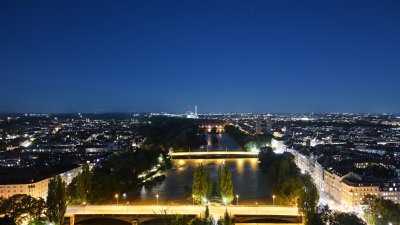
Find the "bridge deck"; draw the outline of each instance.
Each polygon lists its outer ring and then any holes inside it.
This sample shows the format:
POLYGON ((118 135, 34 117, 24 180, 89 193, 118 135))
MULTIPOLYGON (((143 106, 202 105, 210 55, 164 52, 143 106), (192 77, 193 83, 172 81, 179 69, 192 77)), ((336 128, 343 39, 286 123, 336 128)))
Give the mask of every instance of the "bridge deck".
POLYGON ((199 152, 193 151, 195 152, 173 152, 169 154, 173 157, 179 157, 198 156, 238 156, 253 157, 257 157, 258 155, 258 153, 254 152, 234 151, 213 151, 203 152, 199 152))
MULTIPOLYGON (((205 208, 204 206, 188 205, 171 206, 153 205, 140 206, 124 205, 100 205, 98 206, 69 206, 67 209, 66 216, 72 216, 76 214, 175 214, 187 214, 185 215, 194 214, 199 215, 204 212, 205 208)), ((296 207, 284 207, 262 206, 227 206, 225 209, 225 206, 209 206, 210 214, 214 216, 214 218, 219 218, 224 215, 226 208, 230 214, 235 215, 276 215, 295 216, 299 216, 298 211, 296 207)))

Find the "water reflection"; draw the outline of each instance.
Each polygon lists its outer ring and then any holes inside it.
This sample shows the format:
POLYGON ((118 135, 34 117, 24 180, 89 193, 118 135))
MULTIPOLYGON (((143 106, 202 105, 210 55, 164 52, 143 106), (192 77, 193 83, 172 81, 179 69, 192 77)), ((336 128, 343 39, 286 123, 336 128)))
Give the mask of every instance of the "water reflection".
POLYGON ((172 169, 167 172, 165 180, 156 186, 148 188, 142 188, 135 201, 150 202, 156 202, 156 194, 159 194, 160 198, 160 202, 168 203, 173 202, 183 204, 191 203, 191 188, 194 170, 195 166, 201 163, 207 167, 210 171, 213 179, 216 182, 218 171, 222 166, 227 166, 232 173, 232 179, 234 186, 234 194, 240 195, 240 202, 245 203, 252 203, 256 202, 263 203, 267 201, 271 195, 271 192, 267 176, 261 173, 258 167, 258 158, 252 158, 248 159, 182 159, 174 160, 172 169))

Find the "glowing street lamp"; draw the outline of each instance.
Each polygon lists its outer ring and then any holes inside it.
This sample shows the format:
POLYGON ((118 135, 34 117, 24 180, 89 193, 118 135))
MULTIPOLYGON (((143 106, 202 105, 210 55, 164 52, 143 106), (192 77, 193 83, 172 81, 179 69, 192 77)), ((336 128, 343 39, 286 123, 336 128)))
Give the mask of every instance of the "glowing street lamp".
POLYGON ((118 206, 118 202, 119 198, 118 200, 119 196, 118 194, 115 194, 116 202, 117 200, 117 204, 118 206))
POLYGON ((160 195, 156 194, 157 201, 157 205, 158 207, 158 202, 159 196, 160 195))
POLYGON ((194 204, 194 195, 192 195, 192 196, 193 206, 194 204))
POLYGON ((274 200, 276 196, 275 195, 271 196, 273 197, 273 207, 274 205, 274 200))
POLYGON ((238 205, 238 203, 239 195, 236 195, 236 205, 238 205))

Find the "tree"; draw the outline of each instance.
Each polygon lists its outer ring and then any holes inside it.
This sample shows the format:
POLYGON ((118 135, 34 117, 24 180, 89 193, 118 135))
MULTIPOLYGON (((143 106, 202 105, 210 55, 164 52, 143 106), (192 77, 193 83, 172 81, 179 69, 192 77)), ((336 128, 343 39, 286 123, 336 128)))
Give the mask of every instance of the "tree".
POLYGON ((316 225, 323 225, 327 224, 334 225, 366 225, 366 223, 355 215, 356 214, 347 213, 335 211, 330 210, 328 206, 321 206, 319 207, 318 207, 316 212, 316 216, 311 219, 309 223, 309 224, 316 225))
POLYGON ((189 224, 189 223, 191 219, 190 217, 183 215, 176 214, 174 218, 172 219, 171 224, 172 225, 185 225, 189 224))
POLYGON ((194 197, 195 202, 200 204, 203 200, 207 198, 210 191, 210 183, 211 178, 209 177, 209 173, 207 172, 202 164, 196 166, 193 179, 192 189, 192 193, 194 197))
POLYGON ((204 217, 207 218, 210 216, 209 211, 208 205, 206 205, 206 208, 204 213, 204 217))
POLYGON ((32 222, 36 223, 34 224, 39 224, 41 221, 41 216, 45 213, 46 207, 46 202, 41 198, 37 198, 39 199, 32 198, 33 200, 28 210, 33 220, 32 222))
POLYGON ((232 223, 231 217, 229 215, 228 211, 226 210, 224 214, 224 218, 223 225, 231 225, 232 223))
POLYGON ((92 175, 90 171, 89 166, 88 164, 84 164, 82 167, 82 172, 78 175, 77 179, 76 190, 77 198, 82 202, 86 202, 88 201, 91 194, 92 180, 92 175))
POLYGON ((213 183, 210 172, 207 170, 206 174, 207 188, 207 198, 210 198, 212 194, 213 188, 213 183))
POLYGON ((17 194, 5 199, 0 199, 0 214, 4 214, 15 222, 18 223, 25 219, 29 221, 33 221, 37 222, 40 221, 40 218, 43 213, 45 208, 45 204, 43 199, 39 198, 37 199, 31 196, 23 194, 17 194))
POLYGON ((224 166, 220 171, 220 173, 218 177, 218 182, 219 188, 218 186, 219 194, 220 196, 225 203, 229 203, 234 199, 233 188, 232 177, 231 173, 228 168, 224 166))
POLYGON ((311 224, 310 221, 313 221, 313 217, 315 217, 318 203, 319 195, 318 191, 310 176, 309 175, 305 175, 301 178, 303 178, 304 187, 303 188, 298 199, 298 209, 300 213, 301 213, 305 216, 306 224, 311 224))
POLYGON ((367 218, 369 222, 369 223, 378 224, 390 224, 388 223, 396 224, 400 224, 400 205, 393 202, 392 201, 379 198, 373 195, 367 195, 364 199, 364 204, 366 204, 370 207, 366 211, 367 218))
POLYGON ((275 203, 281 205, 291 206, 295 206, 298 202, 298 199, 303 189, 303 183, 301 177, 289 177, 285 179, 284 179, 280 182, 274 186, 273 191, 274 189, 274 193, 277 197, 275 203))
POLYGON ((58 225, 59 225, 63 224, 64 218, 64 216, 66 212, 66 193, 65 184, 62 180, 60 176, 56 176, 50 180, 48 187, 48 194, 46 203, 47 207, 47 215, 50 221, 58 225))

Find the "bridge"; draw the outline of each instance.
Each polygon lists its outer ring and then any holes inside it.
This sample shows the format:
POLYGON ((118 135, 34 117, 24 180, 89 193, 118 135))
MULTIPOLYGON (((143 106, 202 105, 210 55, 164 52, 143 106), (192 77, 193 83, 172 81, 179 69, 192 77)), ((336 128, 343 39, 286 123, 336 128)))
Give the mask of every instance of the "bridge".
POLYGON ((201 151, 193 151, 191 152, 171 152, 170 155, 173 158, 209 158, 213 157, 230 158, 257 158, 259 153, 255 152, 235 151, 205 151, 207 152, 201 151))
MULTIPOLYGON (((101 205, 79 206, 70 206, 67 208, 66 217, 70 218, 70 225, 79 224, 95 224, 96 220, 102 221, 106 220, 122 222, 128 224, 135 224, 139 223, 144 224, 151 224, 170 219, 177 214, 193 217, 203 214, 205 210, 205 206, 189 205, 132 205, 122 204, 120 205, 101 205)), ((296 207, 261 206, 209 206, 210 215, 212 215, 214 219, 218 219, 222 218, 226 210, 235 218, 235 222, 239 224, 248 224, 261 223, 267 221, 289 224, 302 224, 302 217, 299 215, 296 207)))

